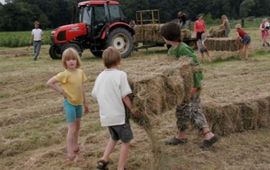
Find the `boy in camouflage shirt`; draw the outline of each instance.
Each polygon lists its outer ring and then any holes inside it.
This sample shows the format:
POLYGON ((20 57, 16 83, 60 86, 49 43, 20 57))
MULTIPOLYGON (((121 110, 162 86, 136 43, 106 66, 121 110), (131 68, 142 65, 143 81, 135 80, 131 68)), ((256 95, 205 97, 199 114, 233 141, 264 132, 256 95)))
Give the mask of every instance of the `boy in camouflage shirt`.
MULTIPOLYGON (((210 131, 207 121, 200 107, 200 100, 201 82, 203 78, 203 75, 201 71, 196 71, 193 75, 193 87, 190 93, 190 100, 176 106, 176 113, 178 132, 176 136, 170 139, 165 142, 166 144, 171 145, 183 144, 187 143, 187 135, 185 131, 188 127, 189 122, 191 119, 192 124, 201 131, 204 139, 200 147, 203 148, 208 148, 218 141, 218 137, 210 131)), ((175 23, 171 22, 164 24, 161 28, 161 34, 167 44, 172 46, 171 47, 168 52, 169 55, 174 56, 178 58, 182 56, 191 57, 194 65, 199 65, 199 61, 192 48, 183 42, 181 42, 181 33, 179 25, 175 23)))

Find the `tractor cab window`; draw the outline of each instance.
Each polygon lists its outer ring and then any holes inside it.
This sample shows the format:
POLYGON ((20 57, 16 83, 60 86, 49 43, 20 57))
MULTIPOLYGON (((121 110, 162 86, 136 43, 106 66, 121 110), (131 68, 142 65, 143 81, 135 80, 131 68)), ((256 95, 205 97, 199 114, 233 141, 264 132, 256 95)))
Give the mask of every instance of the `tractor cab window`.
POLYGON ((79 15, 80 22, 87 23, 85 24, 90 25, 91 23, 92 8, 87 6, 86 7, 82 7, 80 10, 80 17, 79 15))
POLYGON ((91 25, 91 30, 93 37, 100 37, 100 35, 102 31, 101 31, 104 27, 106 24, 107 19, 106 18, 105 7, 103 5, 99 5, 97 6, 92 6, 93 12, 92 20, 91 25))
POLYGON ((111 19, 111 21, 121 21, 125 19, 125 17, 122 11, 119 7, 118 5, 112 5, 108 6, 108 7, 111 19))
POLYGON ((104 6, 95 6, 94 8, 93 6, 94 12, 94 16, 93 14, 94 19, 93 20, 94 24, 97 23, 105 23, 106 21, 105 13, 105 9, 104 6))

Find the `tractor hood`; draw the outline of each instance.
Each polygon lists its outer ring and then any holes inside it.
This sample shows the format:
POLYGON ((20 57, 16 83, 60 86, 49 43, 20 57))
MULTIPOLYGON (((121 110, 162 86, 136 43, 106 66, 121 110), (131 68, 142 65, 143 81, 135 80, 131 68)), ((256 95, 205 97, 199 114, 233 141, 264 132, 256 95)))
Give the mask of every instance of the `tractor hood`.
POLYGON ((69 42, 73 40, 76 40, 78 37, 87 35, 87 27, 85 23, 75 23, 77 24, 72 24, 61 26, 51 32, 52 36, 52 41, 57 44, 60 43, 64 43, 69 42))

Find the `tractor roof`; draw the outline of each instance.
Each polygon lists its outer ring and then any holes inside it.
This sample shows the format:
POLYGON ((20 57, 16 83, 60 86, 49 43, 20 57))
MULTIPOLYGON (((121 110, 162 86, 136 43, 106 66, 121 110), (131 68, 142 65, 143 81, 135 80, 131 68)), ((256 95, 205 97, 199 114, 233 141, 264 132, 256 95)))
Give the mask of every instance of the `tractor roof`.
POLYGON ((107 3, 109 5, 119 5, 119 2, 117 1, 103 0, 90 0, 92 1, 87 1, 81 2, 77 5, 80 7, 80 6, 93 5, 103 5, 107 3))

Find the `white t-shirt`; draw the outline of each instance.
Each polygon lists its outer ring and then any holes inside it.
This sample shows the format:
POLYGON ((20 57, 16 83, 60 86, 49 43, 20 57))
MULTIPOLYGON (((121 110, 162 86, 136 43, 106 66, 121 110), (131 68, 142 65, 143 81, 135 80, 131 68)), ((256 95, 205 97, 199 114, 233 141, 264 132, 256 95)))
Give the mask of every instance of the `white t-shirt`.
POLYGON ((32 30, 32 34, 34 38, 33 39, 34 41, 38 41, 42 40, 42 35, 43 33, 41 29, 39 28, 36 29, 36 28, 32 30))
POLYGON ((94 87, 92 91, 92 96, 98 101, 101 125, 104 126, 109 126, 120 125, 125 124, 125 109, 124 104, 122 100, 122 98, 126 96, 132 92, 127 79, 127 75, 125 72, 115 69, 106 69, 100 73, 97 78, 95 82, 94 87))

